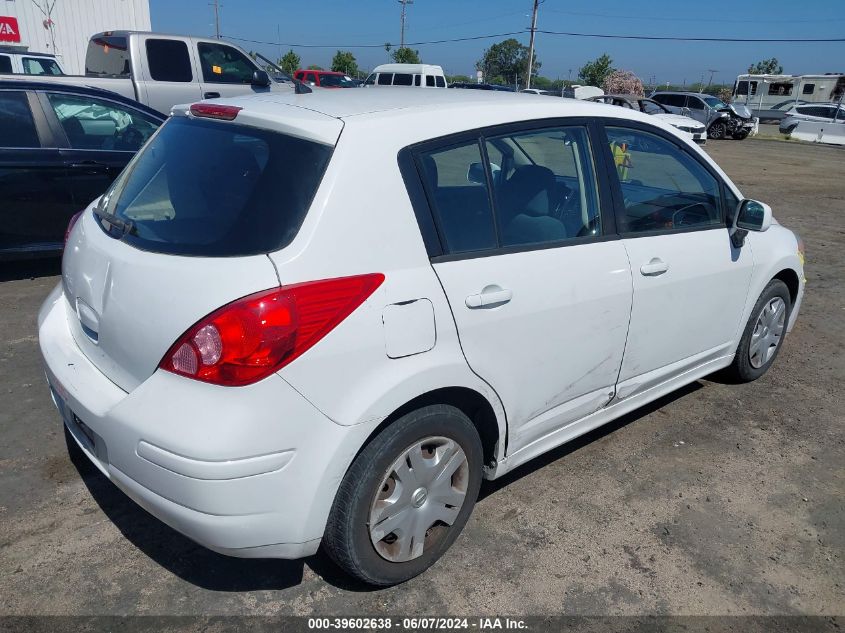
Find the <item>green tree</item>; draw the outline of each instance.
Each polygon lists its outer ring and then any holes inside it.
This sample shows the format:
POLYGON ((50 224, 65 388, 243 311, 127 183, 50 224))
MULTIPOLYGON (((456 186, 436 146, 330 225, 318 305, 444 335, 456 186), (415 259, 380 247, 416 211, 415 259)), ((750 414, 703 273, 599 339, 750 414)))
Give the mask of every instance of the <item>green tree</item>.
POLYGON ((749 66, 748 71, 749 74, 783 74, 783 67, 775 57, 758 62, 749 66))
POLYGON ((392 54, 392 58, 395 63, 417 64, 422 63, 418 50, 416 50, 406 47, 401 47, 394 50, 392 54))
POLYGON ((605 53, 596 59, 587 63, 579 69, 578 78, 587 85, 600 87, 608 75, 614 71, 612 64, 612 59, 605 53))
POLYGON ((466 75, 458 74, 456 75, 447 75, 446 79, 449 84, 456 83, 475 83, 476 79, 472 78, 466 75))
POLYGON ((332 60, 331 70, 338 72, 342 72, 355 77, 359 72, 357 61, 352 52, 348 51, 342 51, 338 50, 332 60))
MULTIPOLYGON (((483 72, 485 82, 493 83, 499 81, 512 85, 517 82, 518 78, 523 76, 527 65, 528 53, 528 48, 513 38, 492 45, 484 51, 481 59, 477 61, 476 68, 483 72)), ((535 48, 532 70, 532 75, 536 75, 541 65, 538 59, 537 52, 535 48)))
POLYGON ((288 75, 293 76, 296 71, 300 68, 301 62, 301 57, 292 50, 289 50, 283 57, 279 59, 278 64, 288 75))
POLYGON ((307 67, 308 70, 324 70, 321 66, 314 64, 312 64, 307 67))

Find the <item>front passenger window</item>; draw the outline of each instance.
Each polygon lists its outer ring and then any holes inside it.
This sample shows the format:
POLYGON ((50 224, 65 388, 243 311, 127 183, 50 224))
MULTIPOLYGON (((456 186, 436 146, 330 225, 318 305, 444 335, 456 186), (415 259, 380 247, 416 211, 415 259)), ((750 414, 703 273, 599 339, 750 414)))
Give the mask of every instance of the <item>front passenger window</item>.
POLYGON ((660 136, 639 130, 608 126, 607 133, 624 201, 624 215, 617 220, 621 233, 660 231, 693 227, 724 226, 720 203, 721 195, 718 181, 688 152, 660 136))
POLYGON ((236 49, 228 45, 199 42, 198 49, 204 82, 214 83, 251 84, 253 72, 257 69, 246 56, 236 49))

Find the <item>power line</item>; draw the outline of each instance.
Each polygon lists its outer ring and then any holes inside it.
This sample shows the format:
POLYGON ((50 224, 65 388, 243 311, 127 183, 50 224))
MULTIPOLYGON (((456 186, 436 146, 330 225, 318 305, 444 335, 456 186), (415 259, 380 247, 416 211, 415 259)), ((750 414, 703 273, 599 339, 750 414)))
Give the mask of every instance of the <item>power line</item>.
POLYGON ((577 16, 598 17, 618 19, 627 19, 653 21, 670 21, 681 22, 686 21, 698 23, 703 22, 729 23, 782 24, 809 23, 832 22, 840 22, 845 21, 845 18, 792 19, 785 20, 749 19, 715 18, 658 16, 626 15, 570 11, 551 8, 546 9, 554 13, 577 16))
POLYGON ((678 41, 728 42, 759 43, 798 43, 845 42, 845 38, 751 38, 701 37, 659 36, 625 35, 567 32, 544 30, 538 29, 537 32, 550 35, 612 39, 643 40, 678 41))
MULTIPOLYGON (((288 43, 255 40, 231 36, 223 36, 225 39, 256 44, 279 46, 285 46, 293 48, 335 48, 339 49, 362 48, 383 48, 386 44, 332 44, 328 45, 320 44, 310 44, 288 43)), ((406 43, 406 46, 416 46, 458 42, 471 41, 519 35, 526 33, 526 30, 476 36, 406 43)))

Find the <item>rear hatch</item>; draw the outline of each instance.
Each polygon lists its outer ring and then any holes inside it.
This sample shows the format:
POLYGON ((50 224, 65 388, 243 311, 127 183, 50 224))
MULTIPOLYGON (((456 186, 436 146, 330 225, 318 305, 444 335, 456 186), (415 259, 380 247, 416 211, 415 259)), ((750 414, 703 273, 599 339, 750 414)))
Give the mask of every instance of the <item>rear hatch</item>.
POLYGON ((72 335, 83 352, 109 379, 128 392, 150 377, 171 345, 192 325, 214 310, 240 297, 279 285, 275 268, 266 254, 286 247, 297 234, 326 168, 342 125, 340 121, 289 106, 277 105, 276 114, 293 109, 298 126, 312 117, 320 131, 318 139, 305 128, 296 133, 274 118, 259 126, 260 118, 239 115, 236 108, 233 121, 185 116, 172 117, 136 156, 101 199, 87 209, 71 233, 63 258, 63 281, 72 335), (330 144, 326 131, 337 129, 330 144))

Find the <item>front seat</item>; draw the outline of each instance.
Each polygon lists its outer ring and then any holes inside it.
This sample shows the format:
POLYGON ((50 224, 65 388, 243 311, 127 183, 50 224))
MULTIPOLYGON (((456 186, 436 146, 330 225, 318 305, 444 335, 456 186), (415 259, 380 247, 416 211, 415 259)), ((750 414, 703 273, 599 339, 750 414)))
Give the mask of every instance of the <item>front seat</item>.
POLYGON ((567 235, 565 227, 561 221, 551 216, 555 205, 556 180, 553 172, 548 168, 536 165, 527 165, 518 168, 503 184, 498 198, 503 245, 513 245, 546 242, 565 239, 567 235))

